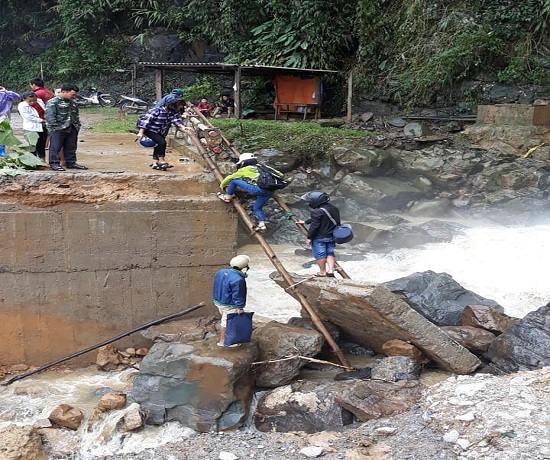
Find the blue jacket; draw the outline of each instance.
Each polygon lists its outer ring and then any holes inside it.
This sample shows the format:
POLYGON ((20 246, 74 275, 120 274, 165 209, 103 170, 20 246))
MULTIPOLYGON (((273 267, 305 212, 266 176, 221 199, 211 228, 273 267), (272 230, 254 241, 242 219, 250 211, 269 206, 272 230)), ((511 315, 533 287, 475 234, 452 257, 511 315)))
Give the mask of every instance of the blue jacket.
POLYGON ((228 269, 222 269, 217 272, 214 277, 213 288, 213 299, 216 303, 229 308, 244 308, 246 303, 247 290, 245 274, 235 269, 230 268, 228 269))

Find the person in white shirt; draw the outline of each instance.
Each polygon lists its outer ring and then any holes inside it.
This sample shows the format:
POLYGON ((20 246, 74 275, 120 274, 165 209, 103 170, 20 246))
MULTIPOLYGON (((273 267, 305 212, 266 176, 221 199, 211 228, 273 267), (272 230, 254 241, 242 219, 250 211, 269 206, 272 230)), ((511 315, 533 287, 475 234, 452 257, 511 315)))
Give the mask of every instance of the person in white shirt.
POLYGON ((23 129, 25 132, 25 137, 33 149, 32 153, 45 161, 45 151, 48 134, 45 124, 44 114, 45 108, 43 101, 37 98, 34 92, 27 92, 22 94, 22 101, 18 105, 18 111, 22 117, 23 125, 23 129))

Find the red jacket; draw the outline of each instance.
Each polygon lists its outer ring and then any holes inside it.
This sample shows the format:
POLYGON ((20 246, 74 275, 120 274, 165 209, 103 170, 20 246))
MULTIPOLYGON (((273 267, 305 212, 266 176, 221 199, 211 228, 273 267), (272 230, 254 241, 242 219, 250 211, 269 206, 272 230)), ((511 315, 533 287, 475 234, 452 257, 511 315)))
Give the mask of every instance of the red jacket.
POLYGON ((42 87, 34 91, 33 91, 39 99, 40 99, 46 104, 48 100, 52 99, 54 97, 54 93, 48 90, 44 87, 42 87))

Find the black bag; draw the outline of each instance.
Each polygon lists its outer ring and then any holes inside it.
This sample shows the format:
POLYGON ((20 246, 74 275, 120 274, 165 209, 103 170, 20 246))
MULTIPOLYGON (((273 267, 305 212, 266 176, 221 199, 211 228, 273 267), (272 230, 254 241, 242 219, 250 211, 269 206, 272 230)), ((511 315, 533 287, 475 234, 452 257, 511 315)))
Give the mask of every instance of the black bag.
POLYGON ((324 211, 335 226, 333 232, 333 236, 336 244, 343 244, 348 242, 352 240, 354 236, 351 226, 348 224, 341 225, 337 225, 336 221, 325 208, 319 208, 324 211))
POLYGON ((265 165, 257 164, 256 166, 259 172, 259 176, 257 186, 263 189, 272 191, 284 188, 288 185, 288 182, 284 180, 283 174, 265 165))

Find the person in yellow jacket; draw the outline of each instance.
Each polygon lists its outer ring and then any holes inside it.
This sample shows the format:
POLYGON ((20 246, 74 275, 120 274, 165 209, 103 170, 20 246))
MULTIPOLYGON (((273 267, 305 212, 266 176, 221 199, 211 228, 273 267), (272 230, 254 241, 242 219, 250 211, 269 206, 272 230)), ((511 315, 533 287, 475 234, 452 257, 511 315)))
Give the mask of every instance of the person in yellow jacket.
POLYGON ((234 196, 236 189, 239 188, 257 197, 253 209, 258 220, 258 224, 254 230, 265 231, 266 229, 265 222, 266 218, 263 207, 274 194, 274 190, 263 189, 257 185, 260 174, 257 167, 258 162, 253 153, 244 153, 239 156, 239 161, 236 163, 238 170, 234 173, 225 177, 221 183, 219 188, 226 189, 225 193, 218 192, 216 197, 225 202, 230 202, 234 196))

